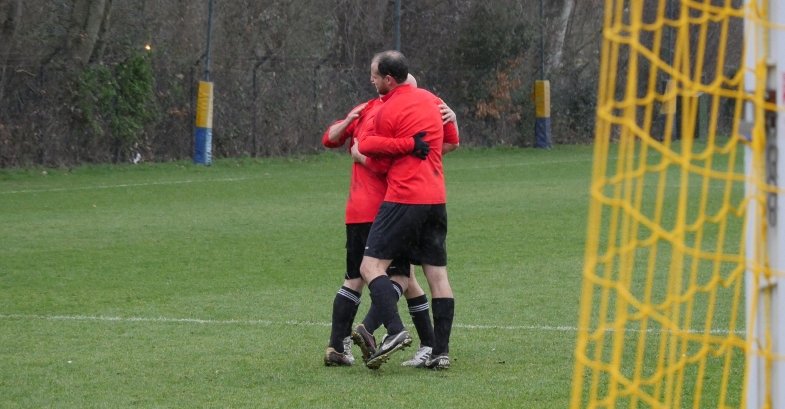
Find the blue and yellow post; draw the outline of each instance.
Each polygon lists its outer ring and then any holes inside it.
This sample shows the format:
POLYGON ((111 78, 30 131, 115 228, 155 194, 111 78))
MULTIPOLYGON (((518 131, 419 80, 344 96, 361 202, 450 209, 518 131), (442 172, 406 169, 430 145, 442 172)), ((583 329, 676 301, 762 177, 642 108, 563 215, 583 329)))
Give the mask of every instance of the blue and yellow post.
POLYGON ((199 83, 197 96, 196 117, 194 141, 194 152, 193 159, 194 163, 199 164, 207 165, 211 164, 212 156, 211 148, 212 144, 213 94, 213 82, 201 81, 199 83))
POLYGON ((550 109, 550 88, 548 80, 536 80, 534 94, 536 111, 535 134, 535 148, 551 148, 551 132, 550 109))
POLYGON ((196 113, 194 137, 194 148, 193 161, 197 164, 210 165, 212 160, 212 138, 213 116, 213 84, 210 79, 211 37, 212 26, 213 6, 213 0, 208 0, 207 42, 206 43, 204 80, 199 82, 196 105, 196 113))

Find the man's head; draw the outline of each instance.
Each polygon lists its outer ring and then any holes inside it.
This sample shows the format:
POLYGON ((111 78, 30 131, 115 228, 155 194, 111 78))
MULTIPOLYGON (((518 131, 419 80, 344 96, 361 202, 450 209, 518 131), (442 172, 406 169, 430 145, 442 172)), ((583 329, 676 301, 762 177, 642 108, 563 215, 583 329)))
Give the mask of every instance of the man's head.
POLYGON ((407 80, 408 74, 408 63, 404 55, 398 51, 390 50, 376 54, 373 58, 371 64, 371 80, 380 95, 384 95, 399 85, 403 84, 407 80))

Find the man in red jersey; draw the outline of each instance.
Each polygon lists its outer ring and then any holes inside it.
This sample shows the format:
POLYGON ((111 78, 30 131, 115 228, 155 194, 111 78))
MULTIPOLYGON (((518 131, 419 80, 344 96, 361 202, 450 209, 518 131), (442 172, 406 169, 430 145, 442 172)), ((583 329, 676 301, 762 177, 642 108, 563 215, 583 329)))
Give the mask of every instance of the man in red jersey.
MULTIPOLYGON (((324 358, 325 366, 347 366, 353 363, 348 336, 359 305, 363 283, 359 269, 368 232, 386 191, 386 181, 384 175, 390 160, 361 158, 362 163, 354 162, 352 171, 349 196, 346 207, 347 257, 347 268, 343 285, 336 294, 333 304, 332 325, 330 340, 324 358)), ((391 277, 398 297, 405 292, 411 315, 424 346, 430 348, 432 344, 433 330, 429 316, 427 298, 415 279, 408 280, 410 268, 408 258, 400 258, 391 264, 387 271, 391 277)), ((344 120, 335 122, 323 135, 323 145, 332 148, 343 146, 346 140, 355 137, 361 137, 375 129, 375 114, 382 102, 378 97, 353 108, 344 120)), ((372 307, 363 323, 359 325, 354 335, 363 337, 360 346, 366 359, 375 351, 375 341, 371 333, 380 325, 372 307), (369 326, 370 332, 364 329, 369 326)), ((446 123, 448 119, 457 139, 454 113, 442 103, 441 109, 444 113, 446 123)))
POLYGON ((412 340, 402 323, 397 310, 394 287, 385 272, 393 259, 411 254, 412 246, 431 287, 435 341, 431 356, 426 359, 425 366, 434 369, 446 369, 450 367, 449 341, 454 313, 454 297, 448 279, 446 265, 447 258, 445 245, 447 229, 446 194, 442 162, 442 148, 444 133, 439 112, 434 103, 438 98, 427 91, 404 84, 408 74, 408 64, 403 54, 397 51, 387 51, 375 55, 371 63, 371 78, 383 102, 376 115, 376 133, 360 142, 359 151, 368 156, 391 155, 392 161, 387 173, 387 189, 384 200, 370 230, 360 271, 370 290, 372 301, 378 308, 380 318, 387 330, 387 335, 366 364, 370 368, 378 368, 393 353, 410 345, 412 340), (416 156, 405 154, 408 148, 412 149, 416 156), (419 156, 418 151, 427 153, 419 156))
MULTIPOLYGON (((405 292, 409 311, 420 339, 420 345, 413 358, 403 362, 401 366, 424 367, 426 359, 431 355, 433 344, 433 328, 430 320, 427 297, 417 282, 413 270, 409 280, 409 285, 405 292), (429 336, 424 336, 426 323, 429 336)), ((352 334, 354 341, 364 351, 368 350, 376 351, 376 343, 371 334, 381 325, 378 315, 378 308, 372 304, 371 309, 362 324, 360 324, 352 334), (372 343, 371 348, 367 345, 372 343), (373 315, 373 319, 368 318, 373 315)), ((459 138, 455 114, 442 100, 437 98, 433 101, 439 106, 442 117, 442 122, 445 136, 442 146, 443 154, 455 150, 459 145, 459 138)), ((356 141, 351 147, 352 156, 358 161, 365 163, 369 160, 378 160, 382 158, 368 158, 358 151, 358 146, 368 137, 372 137, 370 132, 360 134, 356 141)), ((410 73, 405 83, 414 87, 418 84, 410 73)), ((409 259, 414 264, 421 264, 415 259, 409 259)), ((401 151, 408 152, 408 146, 401 151)), ((387 167, 391 159, 387 158, 387 167)), ((397 277, 391 276, 393 282, 397 277)))

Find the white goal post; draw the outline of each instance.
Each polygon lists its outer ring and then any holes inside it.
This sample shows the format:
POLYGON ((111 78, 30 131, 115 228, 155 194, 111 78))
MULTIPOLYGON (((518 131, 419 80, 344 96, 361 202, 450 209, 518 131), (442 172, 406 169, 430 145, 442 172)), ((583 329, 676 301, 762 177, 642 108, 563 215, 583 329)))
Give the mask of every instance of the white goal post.
POLYGON ((785 0, 745 0, 745 61, 746 67, 745 88, 750 95, 759 95, 778 107, 764 113, 750 102, 745 105, 746 137, 766 139, 765 153, 756 158, 750 146, 745 151, 746 194, 748 198, 765 197, 762 207, 760 201, 750 200, 747 205, 746 254, 748 265, 746 281, 748 362, 747 369, 746 408, 785 408, 785 209, 785 160, 783 153, 785 149, 785 86, 785 0), (754 178, 764 178, 765 183, 777 190, 762 190, 762 186, 754 178))

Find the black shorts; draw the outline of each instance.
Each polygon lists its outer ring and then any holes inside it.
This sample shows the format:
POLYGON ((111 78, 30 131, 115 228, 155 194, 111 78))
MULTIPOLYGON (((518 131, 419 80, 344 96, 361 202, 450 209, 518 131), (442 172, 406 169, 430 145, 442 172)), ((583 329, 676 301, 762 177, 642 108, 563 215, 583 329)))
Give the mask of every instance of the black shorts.
POLYGON ((387 260, 404 257, 410 260, 416 260, 416 264, 426 264, 436 266, 446 266, 447 256, 446 250, 447 216, 445 204, 427 205, 412 205, 384 202, 381 206, 376 218, 369 233, 364 254, 371 257, 387 260))
MULTIPOLYGON (((357 224, 346 224, 346 268, 345 279, 352 279, 361 278, 360 270, 360 266, 364 254, 366 242, 371 228, 371 223, 361 223, 357 224)), ((387 270, 388 275, 398 275, 410 277, 410 266, 409 259, 405 257, 400 257, 393 260, 387 270)))

